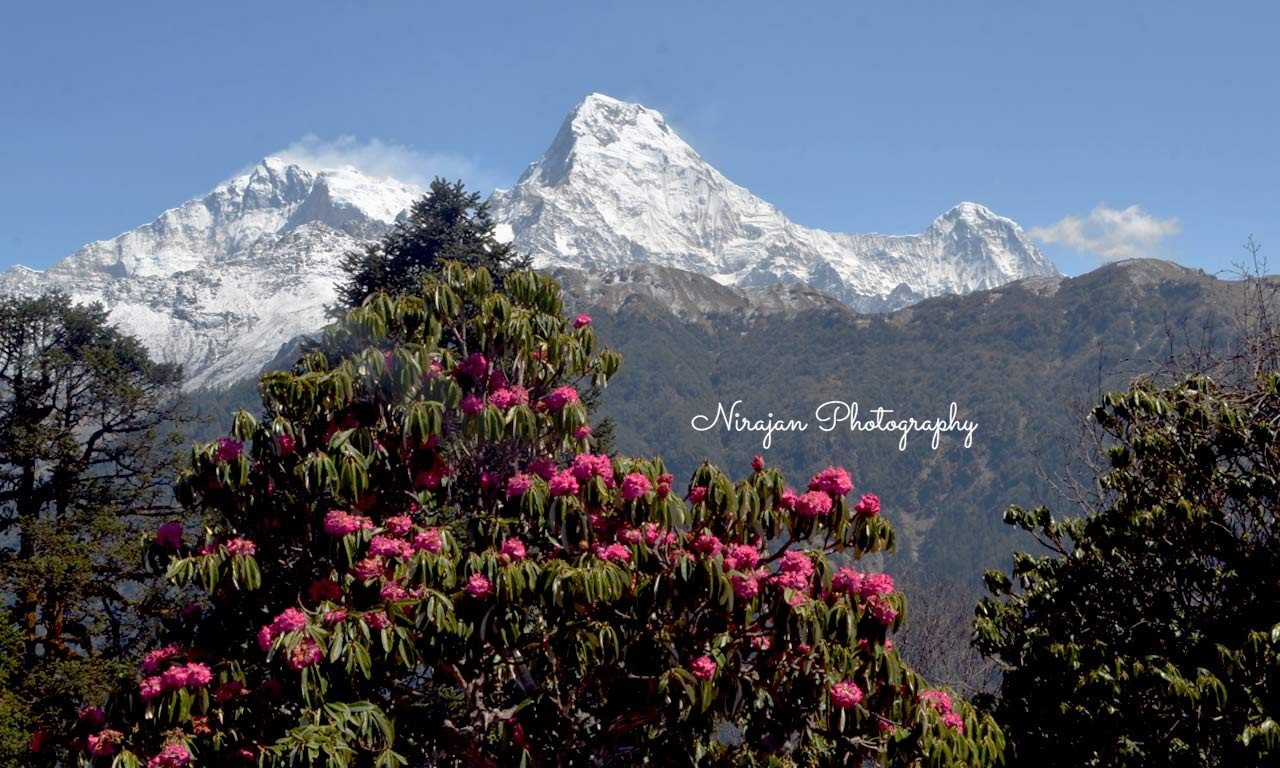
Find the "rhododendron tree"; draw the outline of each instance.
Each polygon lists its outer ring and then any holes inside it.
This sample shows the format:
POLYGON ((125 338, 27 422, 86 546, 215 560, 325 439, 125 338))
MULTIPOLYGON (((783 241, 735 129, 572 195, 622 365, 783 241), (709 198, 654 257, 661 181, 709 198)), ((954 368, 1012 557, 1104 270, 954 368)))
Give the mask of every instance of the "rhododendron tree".
POLYGON ((659 459, 612 458, 594 450, 579 389, 604 385, 620 366, 617 355, 598 348, 591 323, 565 319, 557 285, 531 272, 513 273, 498 294, 486 272, 451 267, 415 296, 372 296, 291 371, 266 375, 261 385, 267 420, 239 413, 227 442, 195 447, 179 495, 206 520, 204 541, 152 542, 148 556, 159 573, 187 590, 194 608, 173 621, 163 647, 149 655, 131 694, 109 704, 105 718, 79 733, 85 763, 139 765, 496 765, 720 764, 725 765, 985 765, 999 761, 1004 740, 989 717, 933 691, 896 656, 890 635, 905 619, 905 601, 888 576, 858 571, 858 558, 893 548, 892 526, 874 511, 856 511, 848 472, 828 467, 798 496, 762 461, 739 483, 707 464, 680 490, 659 459))

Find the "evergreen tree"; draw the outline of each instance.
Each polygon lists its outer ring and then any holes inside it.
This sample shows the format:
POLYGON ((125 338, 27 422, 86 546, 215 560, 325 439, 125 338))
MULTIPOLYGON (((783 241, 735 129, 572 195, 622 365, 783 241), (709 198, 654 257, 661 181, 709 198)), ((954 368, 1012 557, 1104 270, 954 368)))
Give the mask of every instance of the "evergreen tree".
POLYGON ((978 605, 977 646, 1004 665, 998 713, 1015 747, 1014 766, 1233 766, 1273 764, 1280 753, 1280 527, 1277 504, 1280 481, 1280 374, 1263 370, 1244 383, 1225 384, 1198 374, 1164 386, 1142 379, 1125 392, 1111 393, 1094 412, 1095 421, 1110 439, 1099 507, 1082 518, 1055 519, 1047 509, 1009 509, 1005 520, 1032 533, 1044 548, 1040 555, 1017 554, 1011 577, 997 571, 986 574, 992 596, 978 605))
POLYGON ((27 751, 29 734, 65 730, 76 717, 74 702, 107 690, 122 661, 140 640, 145 628, 125 594, 142 573, 133 539, 140 517, 173 509, 166 501, 176 470, 177 445, 161 436, 162 424, 173 414, 181 379, 178 367, 153 363, 138 341, 111 328, 101 305, 74 305, 65 295, 53 294, 37 298, 0 297, 0 586, 5 596, 0 635, 8 658, 22 666, 17 675, 0 664, 1 754, 10 759, 27 751))
POLYGON ((440 270, 446 261, 456 261, 470 268, 485 267, 499 283, 509 271, 527 266, 527 260, 517 255, 512 246, 497 239, 489 205, 477 192, 467 192, 461 181, 449 182, 438 177, 431 184, 429 193, 410 207, 408 217, 381 240, 344 256, 341 265, 349 278, 337 286, 340 304, 334 309, 337 316, 359 305, 374 292, 383 291, 393 294, 417 293, 425 274, 440 270))

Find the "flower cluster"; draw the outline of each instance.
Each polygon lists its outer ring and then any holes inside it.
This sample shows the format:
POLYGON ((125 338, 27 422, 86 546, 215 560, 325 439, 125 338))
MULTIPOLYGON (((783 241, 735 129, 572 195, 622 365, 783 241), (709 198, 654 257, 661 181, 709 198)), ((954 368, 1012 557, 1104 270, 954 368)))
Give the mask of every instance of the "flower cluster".
POLYGON ((373 530, 375 526, 370 518, 340 510, 335 509, 329 511, 326 515, 323 522, 324 529, 327 534, 335 536, 346 536, 362 530, 373 530))
POLYGON ((282 635, 299 630, 306 626, 308 622, 306 614, 293 606, 282 611, 270 624, 264 626, 259 630, 257 638, 260 648, 264 651, 270 648, 273 642, 282 635))
POLYGON ((863 699, 863 691, 854 683, 850 681, 842 681, 833 685, 830 690, 830 695, 833 705, 841 709, 846 709, 858 705, 863 699))
POLYGON ((253 556, 256 552, 256 546, 252 541, 241 538, 235 538, 226 542, 224 545, 228 555, 234 557, 239 556, 248 557, 253 556))
POLYGON ((543 401, 548 409, 553 412, 562 410, 565 406, 579 402, 579 395, 576 389, 571 386, 562 386, 556 388, 550 393, 544 397, 543 401))
POLYGON ((170 666, 162 674, 144 678, 139 685, 140 696, 145 701, 152 701, 167 692, 188 688, 198 688, 208 685, 212 680, 212 673, 206 665, 199 663, 189 663, 170 666))
POLYGON ((919 694, 920 702, 929 706, 942 716, 942 721, 945 726, 959 733, 963 733, 964 726, 963 719, 959 714, 953 711, 953 704, 950 696, 946 692, 935 690, 926 690, 919 694))
POLYGON ((147 763, 147 768, 182 768, 191 762, 192 756, 184 744, 173 743, 165 746, 161 751, 147 763))

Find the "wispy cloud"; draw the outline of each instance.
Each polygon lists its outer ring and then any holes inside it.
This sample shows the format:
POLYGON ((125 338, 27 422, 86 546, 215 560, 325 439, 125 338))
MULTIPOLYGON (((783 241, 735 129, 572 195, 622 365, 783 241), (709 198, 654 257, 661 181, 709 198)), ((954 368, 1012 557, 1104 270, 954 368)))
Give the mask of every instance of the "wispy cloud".
POLYGON ((1135 204, 1123 209, 1115 209, 1100 205, 1094 208, 1087 217, 1068 216, 1049 226, 1032 228, 1029 232, 1031 237, 1044 243, 1062 245, 1081 252, 1093 253, 1100 261, 1115 261, 1124 259, 1155 256, 1161 241, 1180 232, 1180 223, 1176 217, 1163 219, 1151 215, 1135 204))
POLYGON ((425 187, 437 176, 463 180, 467 187, 486 195, 497 187, 498 180, 494 174, 474 160, 454 153, 425 152, 406 145, 386 142, 376 138, 364 140, 348 135, 328 140, 310 133, 274 154, 285 161, 312 168, 332 168, 350 165, 368 174, 391 177, 425 187))

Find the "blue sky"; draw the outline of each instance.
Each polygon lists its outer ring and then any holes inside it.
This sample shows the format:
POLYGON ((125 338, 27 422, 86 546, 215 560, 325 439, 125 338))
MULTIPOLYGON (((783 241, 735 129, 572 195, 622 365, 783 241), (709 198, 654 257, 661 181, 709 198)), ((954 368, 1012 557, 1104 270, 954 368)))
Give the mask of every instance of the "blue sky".
POLYGON ((565 115, 587 92, 596 91, 655 107, 712 164, 804 225, 844 231, 917 232, 956 201, 976 200, 1036 231, 1047 254, 1070 274, 1127 254, 1156 255, 1213 272, 1228 269, 1251 233, 1280 266, 1280 8, 1277 3, 949 2, 516 3, 310 2, 9 4, 0 29, 0 265, 47 266, 83 244, 138 226, 266 156, 303 140, 372 158, 462 177, 473 186, 507 186, 546 148, 565 115))

